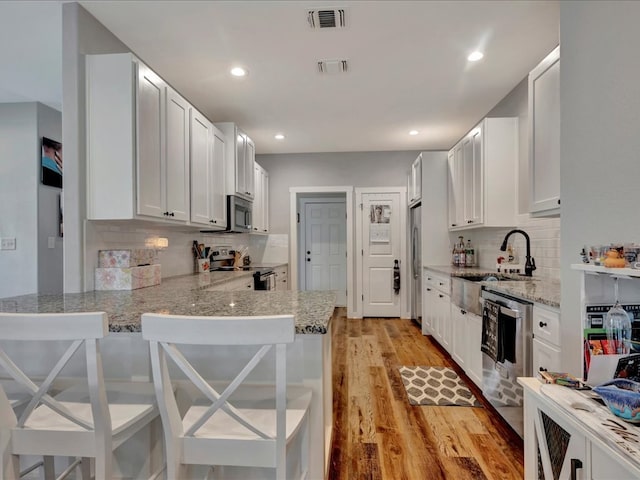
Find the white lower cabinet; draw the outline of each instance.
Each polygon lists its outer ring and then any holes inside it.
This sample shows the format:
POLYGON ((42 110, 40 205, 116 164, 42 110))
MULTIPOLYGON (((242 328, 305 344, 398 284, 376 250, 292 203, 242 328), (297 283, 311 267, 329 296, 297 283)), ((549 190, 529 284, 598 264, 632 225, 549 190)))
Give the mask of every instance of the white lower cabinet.
POLYGON ((457 306, 452 304, 451 306, 452 342, 452 348, 451 352, 452 357, 465 372, 470 379, 480 388, 482 388, 482 355, 481 351, 482 321, 482 317, 473 313, 464 310, 457 306))
MULTIPOLYGON (((429 270, 425 270, 423 281, 424 289, 423 302, 423 322, 425 322, 427 332, 430 333, 449 353, 451 350, 452 329, 451 318, 450 285, 450 276, 429 270)), ((422 329, 424 334, 425 328, 422 329)))
MULTIPOLYGON (((525 441, 525 480, 630 480, 640 478, 640 462, 634 462, 622 448, 617 447, 611 439, 605 440, 594 428, 593 424, 587 425, 580 417, 565 409, 541 391, 542 384, 537 378, 521 378, 520 382, 524 389, 525 441)), ((610 421, 621 424, 620 431, 636 428, 616 418, 606 410, 607 414, 597 410, 592 414, 598 423, 610 421)))
POLYGON ((532 320, 533 324, 532 359, 533 363, 532 367, 532 371, 534 375, 541 371, 561 371, 561 365, 560 326, 560 314, 558 310, 551 307, 544 306, 539 304, 534 304, 532 320))
POLYGON ((275 268, 276 278, 276 291, 282 291, 289 290, 288 275, 288 265, 286 265, 275 268))

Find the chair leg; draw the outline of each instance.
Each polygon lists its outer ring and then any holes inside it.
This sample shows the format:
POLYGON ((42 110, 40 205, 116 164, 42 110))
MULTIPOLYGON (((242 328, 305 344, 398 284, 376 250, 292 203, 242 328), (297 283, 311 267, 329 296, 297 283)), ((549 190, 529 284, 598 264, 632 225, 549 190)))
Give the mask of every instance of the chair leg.
POLYGON ((83 457, 81 460, 80 468, 81 476, 82 480, 91 480, 92 475, 91 474, 91 458, 87 457, 83 457))
POLYGON ((54 460, 54 456, 43 456, 43 466, 44 476, 45 480, 55 480, 56 478, 54 460))

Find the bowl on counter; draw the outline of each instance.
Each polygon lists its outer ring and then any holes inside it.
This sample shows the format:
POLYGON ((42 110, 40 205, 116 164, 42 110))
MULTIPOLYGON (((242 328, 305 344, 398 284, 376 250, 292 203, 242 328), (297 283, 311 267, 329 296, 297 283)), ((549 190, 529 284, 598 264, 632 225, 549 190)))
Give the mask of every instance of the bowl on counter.
POLYGON ((599 395, 613 414, 628 422, 635 423, 640 423, 640 383, 631 380, 618 378, 604 383, 593 388, 593 391, 599 395))

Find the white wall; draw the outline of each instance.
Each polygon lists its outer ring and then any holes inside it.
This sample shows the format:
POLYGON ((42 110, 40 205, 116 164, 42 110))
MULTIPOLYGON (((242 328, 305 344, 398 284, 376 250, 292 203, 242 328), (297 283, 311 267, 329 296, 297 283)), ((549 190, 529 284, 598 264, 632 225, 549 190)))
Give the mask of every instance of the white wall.
POLYGON ((16 250, 0 250, 0 298, 37 292, 38 285, 37 270, 37 251, 38 191, 40 162, 37 123, 37 103, 16 103, 14 104, 0 104, 0 237, 12 237, 16 239, 16 250))
POLYGON ((89 290, 92 283, 91 275, 87 275, 85 267, 84 226, 86 197, 85 190, 86 179, 85 156, 86 147, 85 136, 85 54, 111 53, 128 52, 129 50, 123 43, 77 3, 64 3, 62 20, 63 38, 63 111, 62 118, 65 173, 64 178, 65 236, 64 247, 64 291, 68 293, 89 290))
POLYGON ((286 154, 256 155, 256 161, 269 172, 270 204, 270 231, 275 234, 285 234, 289 232, 289 188, 315 186, 331 187, 336 186, 371 187, 382 186, 406 186, 410 166, 420 152, 414 151, 404 151, 400 152, 364 152, 330 153, 286 154))
POLYGON ((637 24, 640 17, 640 2, 561 2, 561 181, 562 203, 561 247, 562 315, 562 350, 563 368, 576 375, 581 372, 581 325, 579 273, 570 269, 570 264, 579 262, 579 252, 583 245, 607 244, 613 242, 640 242, 640 225, 637 200, 640 191, 640 93, 637 82, 640 77, 640 56, 636 53, 640 40, 640 31, 637 24))
MULTIPOLYGON (((38 285, 38 292, 42 294, 54 294, 63 292, 63 239, 60 235, 59 218, 59 198, 62 193, 60 188, 43 185, 39 180, 39 171, 37 178, 38 184, 38 263, 37 267, 38 285), (49 247, 48 243, 49 238, 53 239, 53 248, 49 247)), ((37 158, 39 159, 41 138, 46 137, 61 142, 62 138, 61 125, 61 112, 48 107, 42 104, 37 104, 37 158)), ((64 161, 64 144, 63 146, 63 163, 64 161)))

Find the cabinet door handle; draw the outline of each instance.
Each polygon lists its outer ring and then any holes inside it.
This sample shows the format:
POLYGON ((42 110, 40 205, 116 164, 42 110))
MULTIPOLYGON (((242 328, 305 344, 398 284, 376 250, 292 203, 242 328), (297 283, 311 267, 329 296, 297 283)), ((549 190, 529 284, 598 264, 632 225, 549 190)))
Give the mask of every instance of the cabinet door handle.
POLYGON ((547 369, 541 366, 540 368, 539 366, 539 371, 543 372, 544 371, 548 371, 547 369))
POLYGON ((473 222, 473 220, 469 220, 468 219, 467 224, 472 224, 473 222))
POLYGON ((169 212, 163 212, 164 217, 165 216, 168 216, 169 214, 169 212))
POLYGON ((168 216, 174 217, 175 216, 174 212, 172 212, 168 214, 170 215, 168 216))
POLYGON ((451 227, 454 227, 458 225, 454 223, 455 224, 451 224, 451 227))
POLYGON ((581 460, 572 458, 571 461, 571 474, 570 479, 573 480, 578 480, 577 473, 577 469, 582 469, 583 465, 581 460))
POLYGON ((546 327, 547 325, 547 323, 545 322, 540 321, 539 323, 539 327, 542 328, 546 327))
POLYGON ((559 205, 561 204, 561 200, 559 198, 557 201, 558 206, 559 205))
POLYGON ((431 291, 431 288, 427 288, 426 291, 429 292, 431 291))
POLYGON ((442 298, 445 296, 441 294, 440 295, 439 293, 439 297, 442 298))

